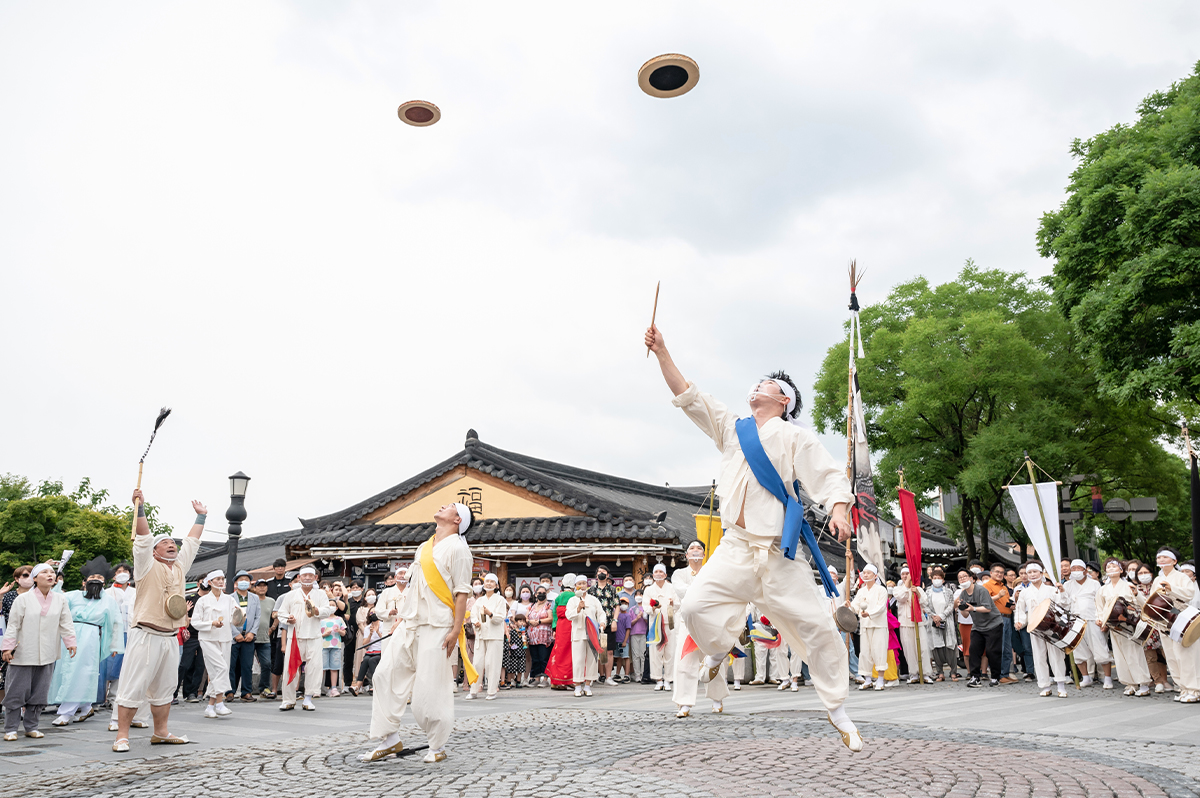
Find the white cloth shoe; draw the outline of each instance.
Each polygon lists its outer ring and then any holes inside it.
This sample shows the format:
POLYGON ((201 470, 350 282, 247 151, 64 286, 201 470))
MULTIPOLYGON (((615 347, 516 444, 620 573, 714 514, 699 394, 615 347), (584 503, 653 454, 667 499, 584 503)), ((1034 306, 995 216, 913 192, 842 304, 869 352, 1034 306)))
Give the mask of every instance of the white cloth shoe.
POLYGON ((1103 689, 1108 690, 1114 689, 1113 681, 1111 677, 1104 677, 1103 685, 1103 689))
POLYGON ((589 685, 585 685, 583 689, 583 694, 588 697, 590 697, 593 695, 591 689, 589 685))
POLYGON ((799 683, 797 679, 791 682, 790 690, 793 692, 799 692, 799 683))
POLYGON ((735 679, 732 686, 732 690, 736 691, 740 691, 741 690, 741 686, 740 681, 736 680, 735 679))
POLYGON ((225 702, 220 702, 215 705, 216 714, 219 716, 227 716, 233 714, 231 710, 223 703, 225 702))
POLYGON ((203 718, 216 719, 218 716, 214 705, 206 705, 203 712, 203 718))
POLYGON ((581 686, 577 685, 574 690, 574 697, 582 697, 583 694, 581 686))
POLYGON ((1085 688, 1090 686, 1094 683, 1092 678, 1090 674, 1087 674, 1081 679, 1080 684, 1080 688, 1085 688))
POLYGON ((687 718, 690 714, 691 707, 685 705, 679 707, 676 714, 676 718, 687 718))
POLYGON ((58 727, 63 727, 69 725, 71 721, 70 717, 65 715, 58 715, 52 723, 53 726, 58 727))
POLYGON ((655 687, 655 691, 662 691, 664 688, 664 682, 660 680, 660 681, 657 682, 655 687))

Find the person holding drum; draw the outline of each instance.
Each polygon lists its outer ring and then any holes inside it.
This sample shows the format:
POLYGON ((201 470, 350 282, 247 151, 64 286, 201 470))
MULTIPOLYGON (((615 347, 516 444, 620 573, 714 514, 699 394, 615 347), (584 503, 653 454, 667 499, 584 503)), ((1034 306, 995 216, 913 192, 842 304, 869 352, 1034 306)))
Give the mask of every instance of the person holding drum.
MULTIPOLYGON (((1143 650, 1154 685, 1154 694, 1161 694, 1168 690, 1168 673, 1166 660, 1163 652, 1159 634, 1157 630, 1152 630, 1148 637, 1143 650)), ((1139 606, 1143 606, 1146 598, 1151 593, 1154 576, 1154 570, 1150 565, 1139 562, 1137 571, 1134 578, 1139 606)))
MULTIPOLYGON (((1061 605, 1065 600, 1062 586, 1046 581, 1041 563, 1031 561, 1024 566, 1030 585, 1020 590, 1014 610, 1015 629, 1021 630, 1032 625, 1031 632, 1038 626, 1031 622, 1031 617, 1039 621, 1053 605, 1061 605)), ((1051 697, 1052 673, 1058 688, 1057 695, 1061 698, 1067 698, 1066 683, 1067 679, 1065 655, 1063 650, 1038 633, 1030 634, 1033 663, 1041 697, 1051 697)))
MULTIPOLYGON (((1200 666, 1197 659, 1200 654, 1200 649, 1185 646, 1160 629, 1159 637, 1172 679, 1181 690, 1175 700, 1184 703, 1200 703, 1200 687, 1197 676, 1200 666)), ((1173 549, 1165 548, 1158 552, 1156 562, 1160 569, 1160 574, 1152 584, 1153 590, 1146 603, 1153 603, 1156 593, 1164 594, 1175 609, 1186 606, 1196 594, 1196 584, 1189 575, 1177 569, 1178 555, 1173 549)))
POLYGON ((1148 636, 1150 629, 1140 618, 1141 603, 1134 587, 1122 577, 1122 563, 1115 558, 1109 558, 1103 563, 1107 580, 1099 592, 1100 619, 1096 622, 1102 630, 1110 630, 1118 678, 1125 687, 1124 696, 1150 696, 1150 672, 1142 648, 1145 638, 1138 639, 1143 631, 1148 636))
POLYGON ((1112 659, 1106 638, 1098 623, 1097 598, 1100 586, 1098 582, 1088 576, 1086 563, 1079 559, 1073 559, 1070 564, 1070 580, 1063 588, 1068 598, 1067 607, 1076 616, 1088 622, 1083 637, 1074 650, 1074 658, 1082 676, 1079 686, 1083 688, 1093 684, 1091 664, 1095 664, 1102 673, 1104 689, 1114 689, 1111 675, 1112 659))

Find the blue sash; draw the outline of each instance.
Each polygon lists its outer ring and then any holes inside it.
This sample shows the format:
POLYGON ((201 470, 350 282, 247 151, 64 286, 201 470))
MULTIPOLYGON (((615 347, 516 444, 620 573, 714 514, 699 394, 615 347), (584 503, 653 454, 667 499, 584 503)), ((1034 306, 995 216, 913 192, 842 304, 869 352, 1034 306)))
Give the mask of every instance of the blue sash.
MULTIPOLYGON (((757 426, 753 418, 739 418, 735 424, 740 446, 750 468, 760 485, 785 505, 785 516, 781 542, 781 547, 785 557, 794 560, 801 536, 812 555, 827 596, 834 597, 839 595, 836 584, 830 575, 812 530, 804 516, 804 508, 801 502, 787 493, 783 481, 765 453, 759 437, 757 426)), ((795 494, 799 496, 799 481, 794 484, 795 494)))

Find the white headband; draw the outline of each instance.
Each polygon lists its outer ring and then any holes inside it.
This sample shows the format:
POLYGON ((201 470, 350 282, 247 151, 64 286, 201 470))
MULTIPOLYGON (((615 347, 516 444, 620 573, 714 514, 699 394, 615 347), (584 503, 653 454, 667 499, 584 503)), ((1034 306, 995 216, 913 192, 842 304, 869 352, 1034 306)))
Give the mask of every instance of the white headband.
POLYGON ((301 567, 297 575, 302 575, 308 573, 313 575, 317 575, 317 571, 312 565, 306 565, 301 567))
POLYGON ((864 573, 869 572, 874 573, 877 577, 879 572, 877 567, 873 564, 868 564, 862 569, 864 573))
POLYGON ((166 534, 160 534, 155 536, 152 540, 152 549, 156 547, 160 543, 164 541, 169 540, 175 542, 173 536, 166 534))
POLYGON ((573 586, 574 582, 575 574, 569 573, 564 575, 561 584, 563 585, 572 584, 573 586))
POLYGON ((901 573, 909 572, 911 573, 910 569, 907 565, 903 565, 900 570, 901 573))
POLYGON ((216 578, 224 578, 224 572, 220 569, 209 572, 205 577, 205 581, 212 582, 210 581, 216 578))
POLYGON ((1071 561, 1070 566, 1072 569, 1076 567, 1087 568, 1086 564, 1080 559, 1075 559, 1071 561))
POLYGON ((657 573, 661 570, 664 574, 668 571, 665 565, 661 563, 657 563, 653 568, 653 572, 657 573))
POLYGON ((584 574, 579 574, 576 578, 574 582, 576 586, 582 583, 586 584, 589 578, 584 574))
POLYGON ((485 583, 489 581, 495 582, 498 586, 498 578, 495 574, 491 573, 485 573, 482 577, 482 579, 485 583))
POLYGON ((1039 564, 1035 563, 1029 563, 1026 567, 1027 572, 1032 571, 1043 572, 1043 568, 1039 564))
POLYGON ((759 383, 755 384, 750 391, 751 396, 756 393, 761 382, 772 382, 777 385, 781 392, 788 398, 787 413, 790 416, 796 406, 796 395, 794 390, 786 382, 770 378, 765 378, 759 383))
POLYGON ((1177 557, 1170 551, 1165 549, 1159 551, 1155 558, 1164 556, 1169 558, 1173 561, 1177 561, 1177 557))
POLYGON ((461 503, 455 503, 454 505, 460 518, 459 527, 459 534, 465 536, 466 532, 470 525, 472 520, 472 515, 470 509, 465 505, 461 503))
POLYGON ((32 568, 30 575, 30 579, 34 578, 42 572, 45 571, 52 571, 53 567, 45 563, 39 563, 32 568))
POLYGON ((1179 570, 1193 573, 1194 574, 1196 573, 1196 569, 1193 565, 1185 563, 1179 567, 1179 570))

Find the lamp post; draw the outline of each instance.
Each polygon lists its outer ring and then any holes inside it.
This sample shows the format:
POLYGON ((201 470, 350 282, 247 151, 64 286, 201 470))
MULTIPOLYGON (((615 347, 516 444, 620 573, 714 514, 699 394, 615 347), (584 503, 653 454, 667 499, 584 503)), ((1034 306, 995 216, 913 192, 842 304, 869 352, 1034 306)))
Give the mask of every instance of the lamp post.
POLYGON ((231 503, 225 514, 228 525, 228 535, 227 550, 228 554, 226 574, 227 584, 232 584, 236 573, 238 547, 242 530, 242 522, 248 517, 244 505, 244 498, 250 477, 240 471, 230 476, 231 503))

